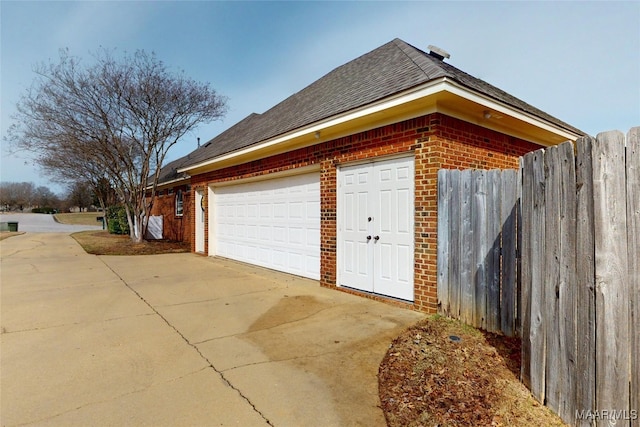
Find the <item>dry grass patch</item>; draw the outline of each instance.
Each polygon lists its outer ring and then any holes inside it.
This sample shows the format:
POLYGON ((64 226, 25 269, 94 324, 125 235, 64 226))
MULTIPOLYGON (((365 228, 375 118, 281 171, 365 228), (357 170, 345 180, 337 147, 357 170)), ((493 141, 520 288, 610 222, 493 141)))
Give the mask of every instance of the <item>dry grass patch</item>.
POLYGON ((145 255, 190 252, 190 245, 187 243, 162 240, 147 241, 137 244, 132 242, 128 236, 110 234, 106 231, 83 231, 71 235, 83 248, 88 253, 98 255, 145 255))
POLYGON ((8 238, 19 235, 24 234, 24 232, 17 232, 3 231, 1 232, 0 233, 0 241, 1 241, 8 238))
POLYGON ((408 329, 392 343, 380 367, 379 374, 379 389, 382 406, 389 426, 530 426, 534 425, 555 426, 565 426, 560 418, 536 401, 525 386, 518 381, 520 368, 520 340, 481 332, 459 322, 434 315, 408 329))
POLYGON ((76 225, 94 225, 100 226, 101 222, 96 220, 96 217, 103 216, 103 212, 83 212, 79 213, 62 213, 54 214, 54 219, 58 222, 63 224, 76 225))

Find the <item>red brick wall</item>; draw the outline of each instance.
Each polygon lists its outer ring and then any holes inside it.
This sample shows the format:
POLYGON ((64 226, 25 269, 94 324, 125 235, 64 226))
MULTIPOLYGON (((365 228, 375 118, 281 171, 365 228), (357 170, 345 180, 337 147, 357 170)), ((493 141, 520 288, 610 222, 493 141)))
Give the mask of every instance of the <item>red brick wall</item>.
MULTIPOLYGON (((414 309, 434 313, 437 307, 436 284, 437 246, 437 171, 442 168, 458 169, 477 168, 516 168, 519 155, 540 148, 540 146, 437 113, 337 139, 287 153, 191 177, 192 189, 201 188, 206 191, 207 185, 219 182, 235 180, 312 165, 320 165, 321 213, 321 254, 320 285, 327 287, 336 287, 337 211, 337 165, 387 155, 413 152, 415 156, 415 293, 414 309)), ((205 252, 208 251, 208 233, 205 229, 205 252)), ((192 227, 192 249, 195 240, 192 227)))
POLYGON ((518 158, 528 152, 540 149, 538 145, 447 116, 440 114, 432 114, 430 118, 428 131, 422 133, 417 137, 416 152, 416 179, 415 202, 416 209, 415 226, 416 230, 415 243, 415 307, 423 311, 435 312, 437 308, 437 175, 438 169, 502 169, 518 167, 518 158))
POLYGON ((151 211, 151 215, 163 215, 163 238, 168 240, 190 242, 192 235, 191 231, 193 224, 191 214, 193 207, 192 191, 188 191, 186 185, 173 187, 173 193, 169 195, 166 188, 161 193, 155 200, 151 211), (183 216, 175 216, 175 198, 178 190, 183 191, 183 216))

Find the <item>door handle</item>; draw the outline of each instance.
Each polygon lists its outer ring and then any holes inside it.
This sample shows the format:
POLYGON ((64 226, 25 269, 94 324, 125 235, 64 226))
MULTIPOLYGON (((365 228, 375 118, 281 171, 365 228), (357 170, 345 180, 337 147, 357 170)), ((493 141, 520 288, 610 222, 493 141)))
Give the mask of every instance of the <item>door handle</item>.
POLYGON ((369 235, 366 237, 367 241, 369 241, 373 238, 371 237, 373 236, 369 235))
POLYGON ((375 236, 374 239, 376 241, 377 241, 381 238, 379 236, 375 236))

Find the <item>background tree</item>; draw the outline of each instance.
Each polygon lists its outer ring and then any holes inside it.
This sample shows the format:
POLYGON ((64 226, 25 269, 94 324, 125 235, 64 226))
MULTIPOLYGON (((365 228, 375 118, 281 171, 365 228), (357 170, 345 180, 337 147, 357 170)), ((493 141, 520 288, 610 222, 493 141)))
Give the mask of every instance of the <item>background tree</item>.
POLYGON ((21 211, 32 206, 33 198, 35 190, 35 185, 31 182, 4 182, 0 184, 0 200, 2 205, 8 210, 19 210, 21 211))
POLYGON ((47 187, 45 186, 39 186, 34 189, 33 195, 33 199, 35 207, 47 207, 51 208, 58 209, 60 204, 60 198, 47 187))
POLYGON ((197 125, 221 118, 226 113, 226 99, 218 95, 209 85, 186 78, 183 74, 171 72, 155 55, 140 50, 117 61, 110 52, 103 50, 94 56, 92 64, 85 67, 64 49, 58 62, 41 65, 36 68, 36 80, 20 101, 8 137, 17 147, 36 153, 36 160, 48 171, 61 177, 81 176, 89 182, 107 181, 125 207, 132 241, 139 241, 143 239, 156 190, 160 169, 169 149, 197 125), (148 188, 151 198, 145 197, 148 188))
POLYGON ((0 185, 0 207, 4 210, 17 210, 22 211, 36 207, 48 207, 58 209, 60 206, 60 200, 58 196, 45 186, 36 187, 33 182, 2 182, 0 185))
POLYGON ((72 207, 77 206, 80 210, 80 212, 89 207, 90 207, 94 199, 94 195, 91 183, 89 183, 78 181, 77 182, 70 184, 68 188, 68 192, 67 201, 69 206, 72 207))

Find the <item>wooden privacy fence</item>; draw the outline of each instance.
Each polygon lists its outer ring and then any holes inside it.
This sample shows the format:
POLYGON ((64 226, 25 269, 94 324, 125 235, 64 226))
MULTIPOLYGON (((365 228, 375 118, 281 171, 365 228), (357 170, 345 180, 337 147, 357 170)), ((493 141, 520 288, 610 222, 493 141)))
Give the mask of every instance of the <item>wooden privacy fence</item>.
POLYGON ((516 334, 518 288, 516 227, 518 220, 518 175, 516 170, 440 170, 438 174, 438 244, 437 291, 439 312, 444 315, 461 320, 468 324, 493 332, 502 332, 510 337, 516 334))
POLYGON ((618 130, 580 139, 574 144, 569 142, 530 153, 521 158, 519 171, 440 170, 438 176, 438 246, 437 285, 439 312, 479 328, 522 337, 522 379, 537 399, 559 414, 570 425, 640 425, 640 127, 630 129, 626 139, 618 130))
POLYGON ((639 425, 640 409, 640 127, 629 130, 626 146, 624 135, 616 131, 599 134, 596 139, 589 137, 580 138, 575 145, 568 143, 527 154, 521 159, 522 181, 522 281, 521 286, 522 314, 522 379, 537 399, 558 413, 565 422, 574 425, 631 425, 639 425))

